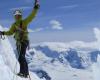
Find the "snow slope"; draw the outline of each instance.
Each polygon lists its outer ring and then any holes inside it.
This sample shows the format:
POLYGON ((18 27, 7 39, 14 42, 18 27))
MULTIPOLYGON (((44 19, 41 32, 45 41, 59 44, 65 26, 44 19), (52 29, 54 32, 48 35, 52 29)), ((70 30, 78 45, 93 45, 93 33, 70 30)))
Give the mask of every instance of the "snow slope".
POLYGON ((97 62, 98 63, 94 63, 92 66, 93 70, 94 80, 100 80, 100 55, 98 55, 97 62))
MULTIPOLYGON (((6 36, 5 39, 5 40, 0 39, 0 80, 22 80, 22 79, 22 78, 19 77, 15 75, 19 70, 19 65, 16 58, 12 47, 7 38, 6 36)), ((30 73, 32 80, 40 80, 36 75, 36 74, 30 72, 30 73)), ((0 30, 3 30, 1 26, 0 25, 0 30)), ((23 78, 24 79, 23 80, 27 80, 25 79, 23 78)))

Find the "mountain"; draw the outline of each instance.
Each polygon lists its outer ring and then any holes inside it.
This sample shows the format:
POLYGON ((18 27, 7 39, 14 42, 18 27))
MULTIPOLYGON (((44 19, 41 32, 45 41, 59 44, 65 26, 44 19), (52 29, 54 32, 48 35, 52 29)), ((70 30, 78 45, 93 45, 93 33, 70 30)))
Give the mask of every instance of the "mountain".
MULTIPOLYGON (((98 54, 100 54, 99 48, 98 50, 96 49, 91 49, 85 50, 85 48, 79 48, 81 49, 78 48, 77 50, 77 47, 75 48, 66 47, 67 45, 65 47, 63 46, 62 48, 62 46, 64 43, 61 44, 61 43, 56 44, 52 42, 53 43, 44 43, 37 45, 33 46, 33 50, 34 48, 36 51, 40 51, 42 55, 43 55, 47 58, 50 58, 51 62, 58 61, 61 63, 68 64, 69 63, 71 67, 79 69, 83 69, 89 67, 91 63, 92 65, 93 62, 97 62, 97 58, 98 54)), ((33 51, 34 54, 34 50, 33 51)), ((31 52, 32 54, 32 51, 31 52)))
MULTIPOLYGON (((91 48, 91 46, 87 48, 88 47, 72 47, 67 45, 69 44, 64 43, 48 42, 44 42, 46 43, 41 43, 33 45, 29 51, 26 57, 29 63, 30 68, 31 66, 31 71, 36 72, 40 71, 39 73, 43 76, 41 77, 45 76, 45 75, 53 80, 75 80, 73 79, 77 78, 77 80, 84 80, 82 77, 86 77, 85 80, 90 80, 94 80, 93 78, 93 74, 91 66, 95 63, 97 62, 97 57, 100 53, 99 49, 95 48, 91 48), (44 76, 44 74, 40 72, 42 71, 46 73, 44 76)), ((48 80, 50 79, 45 79, 48 80)))

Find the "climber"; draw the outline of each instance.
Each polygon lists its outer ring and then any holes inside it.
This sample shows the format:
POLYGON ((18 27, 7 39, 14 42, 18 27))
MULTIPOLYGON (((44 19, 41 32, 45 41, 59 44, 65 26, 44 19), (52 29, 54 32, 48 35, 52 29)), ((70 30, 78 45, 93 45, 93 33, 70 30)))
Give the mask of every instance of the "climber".
POLYGON ((32 22, 33 19, 36 15, 40 6, 39 5, 36 1, 35 4, 34 8, 31 13, 27 18, 23 19, 22 18, 22 12, 19 10, 15 10, 14 13, 15 22, 12 24, 11 28, 7 31, 0 31, 0 35, 8 35, 6 36, 14 35, 14 39, 16 40, 16 48, 18 52, 19 56, 18 60, 20 65, 20 72, 16 75, 27 78, 29 75, 28 66, 27 62, 25 58, 26 50, 29 44, 28 33, 27 27, 30 22, 32 22))

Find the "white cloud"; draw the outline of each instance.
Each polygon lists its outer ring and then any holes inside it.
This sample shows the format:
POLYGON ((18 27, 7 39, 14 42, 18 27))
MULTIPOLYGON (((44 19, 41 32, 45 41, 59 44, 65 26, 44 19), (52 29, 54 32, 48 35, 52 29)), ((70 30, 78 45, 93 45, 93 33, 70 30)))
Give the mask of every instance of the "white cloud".
POLYGON ((59 21, 55 20, 51 20, 50 22, 52 29, 61 30, 63 29, 62 25, 59 21))
POLYGON ((93 28, 96 40, 97 41, 89 42, 77 41, 73 41, 67 44, 70 44, 67 46, 74 48, 82 48, 80 47, 84 48, 89 49, 87 48, 95 49, 99 49, 100 51, 100 29, 98 28, 93 28))
POLYGON ((94 28, 94 30, 95 36, 98 42, 100 43, 100 29, 96 28, 94 28))
POLYGON ((89 42, 78 41, 74 41, 67 44, 69 44, 69 47, 76 48, 82 48, 80 47, 84 48, 89 49, 87 48, 95 49, 99 49, 100 51, 100 29, 98 28, 94 28, 94 30, 93 28, 94 32, 96 40, 97 41, 89 42))
MULTIPOLYGON (((46 42, 42 44, 46 45, 48 45, 50 49, 57 50, 58 51, 62 51, 63 49, 63 51, 70 48, 78 50, 81 50, 86 51, 84 50, 88 51, 95 50, 100 50, 100 29, 98 28, 93 28, 96 39, 95 41, 91 42, 77 41, 79 40, 68 42, 69 43, 59 42, 46 42)), ((42 46, 43 46, 43 45, 42 45, 42 46)))

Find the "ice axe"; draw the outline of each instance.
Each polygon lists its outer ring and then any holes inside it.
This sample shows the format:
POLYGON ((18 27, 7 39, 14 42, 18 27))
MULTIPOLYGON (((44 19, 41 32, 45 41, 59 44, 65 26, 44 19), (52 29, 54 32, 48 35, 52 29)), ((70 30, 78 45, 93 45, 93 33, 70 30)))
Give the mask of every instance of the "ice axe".
POLYGON ((35 0, 35 5, 39 5, 39 0, 35 0))
POLYGON ((35 7, 33 7, 37 9, 40 8, 39 1, 40 0, 35 0, 35 4, 34 2, 35 7))

